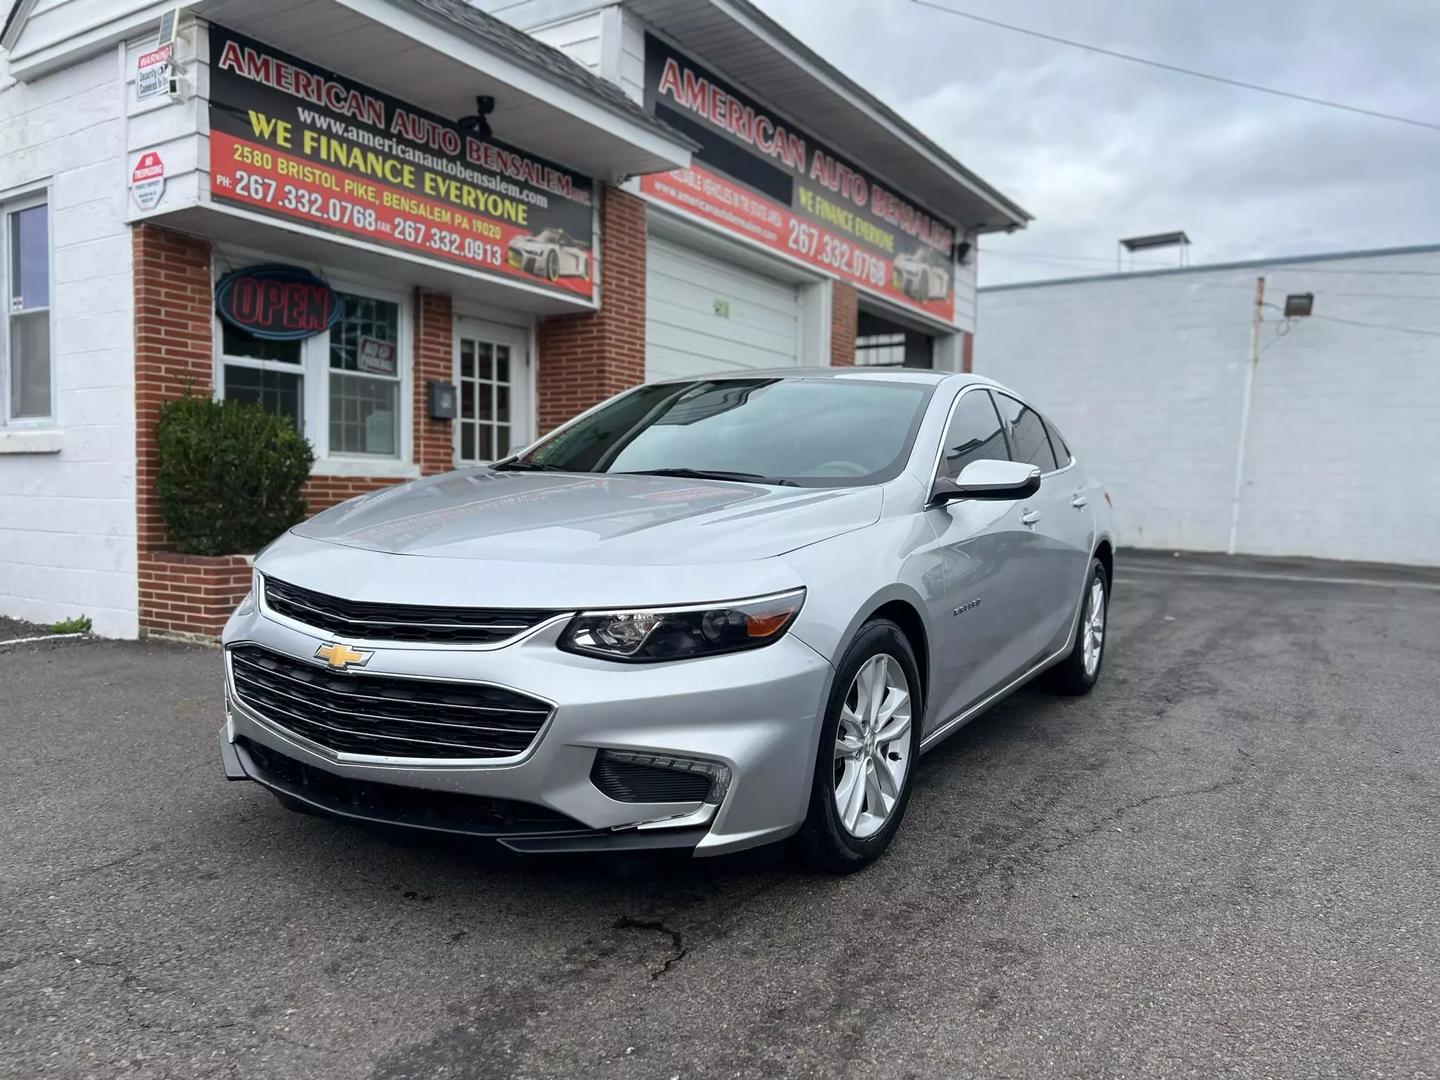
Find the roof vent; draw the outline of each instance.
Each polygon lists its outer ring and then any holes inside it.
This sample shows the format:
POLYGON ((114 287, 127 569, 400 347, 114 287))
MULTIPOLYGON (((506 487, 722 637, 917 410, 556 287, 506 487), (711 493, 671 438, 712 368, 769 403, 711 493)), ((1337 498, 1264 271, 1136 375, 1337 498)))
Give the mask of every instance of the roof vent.
POLYGON ((1178 266, 1184 267, 1189 264, 1188 251, 1191 242, 1184 230, 1119 239, 1117 250, 1117 270, 1124 271, 1133 268, 1135 253, 1170 247, 1178 248, 1179 256, 1178 266), (1125 265, 1124 256, 1129 255, 1129 266, 1125 265))

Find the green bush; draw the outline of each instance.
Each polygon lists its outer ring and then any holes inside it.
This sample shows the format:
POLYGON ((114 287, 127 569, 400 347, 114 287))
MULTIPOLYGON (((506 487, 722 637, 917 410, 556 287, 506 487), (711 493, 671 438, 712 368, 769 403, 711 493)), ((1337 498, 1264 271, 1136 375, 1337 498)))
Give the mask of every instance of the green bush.
POLYGON ((157 423, 158 469, 156 484, 161 514, 181 552, 203 555, 251 554, 305 517, 306 505, 300 494, 315 458, 308 443, 285 418, 273 415, 254 403, 220 402, 188 395, 164 404, 157 423))

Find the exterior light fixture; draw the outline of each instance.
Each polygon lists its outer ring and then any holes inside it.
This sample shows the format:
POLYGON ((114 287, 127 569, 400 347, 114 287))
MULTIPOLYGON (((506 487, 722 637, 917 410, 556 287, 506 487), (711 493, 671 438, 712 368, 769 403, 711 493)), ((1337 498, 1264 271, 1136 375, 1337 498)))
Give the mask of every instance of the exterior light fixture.
POLYGON ((1309 292, 1297 294, 1287 294, 1284 309, 1284 317, 1289 318, 1302 317, 1311 315, 1313 310, 1314 294, 1309 292))

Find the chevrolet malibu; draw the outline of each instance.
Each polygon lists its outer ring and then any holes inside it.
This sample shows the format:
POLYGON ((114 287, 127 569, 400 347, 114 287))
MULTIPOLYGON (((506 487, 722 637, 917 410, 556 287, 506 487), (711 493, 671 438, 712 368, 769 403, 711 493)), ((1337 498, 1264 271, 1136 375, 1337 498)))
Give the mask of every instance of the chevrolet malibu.
POLYGON ((491 838, 520 853, 676 849, 703 857, 785 839, 808 865, 843 872, 867 865, 889 845, 905 814, 920 756, 1006 694, 1040 674, 1059 692, 1086 694, 1100 676, 1113 563, 1109 502, 1051 421, 1018 395, 978 376, 889 369, 790 369, 648 383, 600 404, 508 460, 416 481, 349 501, 293 528, 256 559, 253 588, 224 629, 225 721, 219 742, 226 777, 260 782, 290 809, 363 822, 491 838))

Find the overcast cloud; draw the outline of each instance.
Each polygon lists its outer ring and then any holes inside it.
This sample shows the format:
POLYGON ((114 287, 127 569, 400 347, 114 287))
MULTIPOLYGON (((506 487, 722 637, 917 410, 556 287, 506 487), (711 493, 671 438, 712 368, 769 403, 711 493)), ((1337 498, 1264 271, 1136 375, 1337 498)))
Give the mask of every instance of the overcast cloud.
MULTIPOLYGON (((1159 71, 963 20, 904 0, 756 0, 766 11, 1036 217, 1027 231, 982 240, 981 284, 1113 270, 1117 238, 1183 228, 1191 236, 1191 263, 1440 242, 1440 131, 1409 127, 1159 71)), ((1287 4, 1235 0, 939 0, 954 7, 1042 31, 1257 83, 1440 123, 1440 0, 1296 0, 1287 4)))

